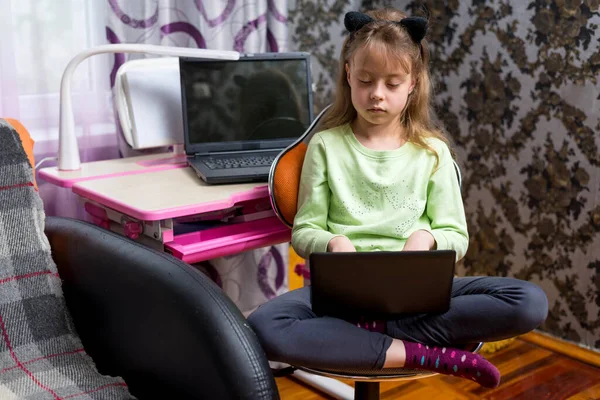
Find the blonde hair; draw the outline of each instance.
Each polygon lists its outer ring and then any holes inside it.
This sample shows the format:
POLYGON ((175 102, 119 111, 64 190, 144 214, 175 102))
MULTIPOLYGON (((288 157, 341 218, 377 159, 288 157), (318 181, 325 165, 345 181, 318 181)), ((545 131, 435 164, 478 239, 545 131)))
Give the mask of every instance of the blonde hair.
POLYGON ((398 62, 405 72, 410 73, 415 81, 415 86, 408 98, 407 103, 401 116, 400 121, 406 135, 406 140, 433 153, 439 163, 438 153, 428 144, 426 139, 431 137, 438 138, 449 146, 449 141, 446 135, 432 122, 430 101, 431 93, 431 84, 429 70, 429 54, 427 41, 423 39, 420 45, 414 42, 405 28, 398 24, 389 21, 399 21, 407 15, 395 9, 372 10, 365 13, 375 20, 354 33, 350 34, 344 41, 340 57, 335 100, 324 116, 321 125, 321 129, 329 129, 352 122, 358 116, 351 100, 351 90, 347 80, 345 65, 350 64, 356 51, 365 48, 373 48, 382 51, 388 60, 398 62))

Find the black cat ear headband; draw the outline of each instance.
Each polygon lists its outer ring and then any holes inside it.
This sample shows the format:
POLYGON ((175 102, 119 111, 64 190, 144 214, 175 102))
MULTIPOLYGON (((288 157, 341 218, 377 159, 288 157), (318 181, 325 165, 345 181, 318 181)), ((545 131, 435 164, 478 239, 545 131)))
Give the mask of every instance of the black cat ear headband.
MULTIPOLYGON (((409 17, 401 19, 400 21, 389 21, 398 24, 404 27, 415 43, 420 44, 427 32, 428 26, 427 19, 420 17, 409 17)), ((353 33, 359 30, 368 23, 375 21, 373 18, 360 12, 353 11, 346 13, 344 20, 344 24, 347 30, 351 33, 353 33)))

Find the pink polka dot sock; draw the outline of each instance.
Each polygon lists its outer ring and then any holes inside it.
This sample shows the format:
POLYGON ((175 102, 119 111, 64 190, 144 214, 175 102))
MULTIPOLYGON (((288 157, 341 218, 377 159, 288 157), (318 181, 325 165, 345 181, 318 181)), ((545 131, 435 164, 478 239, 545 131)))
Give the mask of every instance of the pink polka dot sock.
POLYGON ((409 368, 427 370, 443 374, 455 376, 475 381, 482 386, 489 388, 494 388, 498 386, 500 382, 500 373, 496 367, 480 355, 458 349, 441 347, 428 346, 418 343, 403 341, 406 352, 405 368, 409 368))
POLYGON ((371 320, 365 321, 364 318, 361 318, 360 321, 354 321, 350 322, 361 328, 368 330, 372 332, 385 333, 386 327, 386 322, 382 320, 371 320))

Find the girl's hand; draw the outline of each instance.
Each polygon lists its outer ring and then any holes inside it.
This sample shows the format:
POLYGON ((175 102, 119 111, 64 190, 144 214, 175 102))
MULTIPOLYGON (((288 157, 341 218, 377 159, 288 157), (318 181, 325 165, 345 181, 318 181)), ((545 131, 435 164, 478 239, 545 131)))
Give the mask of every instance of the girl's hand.
POLYGON ((409 237, 404 246, 403 251, 423 251, 435 249, 436 245, 435 240, 433 236, 430 232, 423 230, 419 230, 412 233, 409 237))
POLYGON ((356 252, 355 248, 351 241, 345 236, 337 236, 330 240, 327 247, 327 252, 356 252))

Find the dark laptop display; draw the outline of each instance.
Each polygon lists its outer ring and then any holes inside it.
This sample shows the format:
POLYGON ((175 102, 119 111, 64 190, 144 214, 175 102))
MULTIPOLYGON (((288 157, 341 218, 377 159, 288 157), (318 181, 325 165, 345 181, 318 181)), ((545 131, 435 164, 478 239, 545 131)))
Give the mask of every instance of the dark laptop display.
POLYGON ((408 314, 423 313, 443 313, 449 309, 454 272, 456 252, 449 250, 432 251, 382 252, 322 253, 314 253, 310 255, 311 292, 312 308, 317 315, 337 317, 357 320, 361 318, 390 319, 408 314))
POLYGON ((180 59, 185 147, 186 152, 190 158, 190 164, 202 179, 210 183, 219 183, 253 181, 266 181, 271 163, 280 151, 298 139, 313 120, 310 57, 309 53, 262 53, 242 55, 239 61, 215 60, 180 59))

